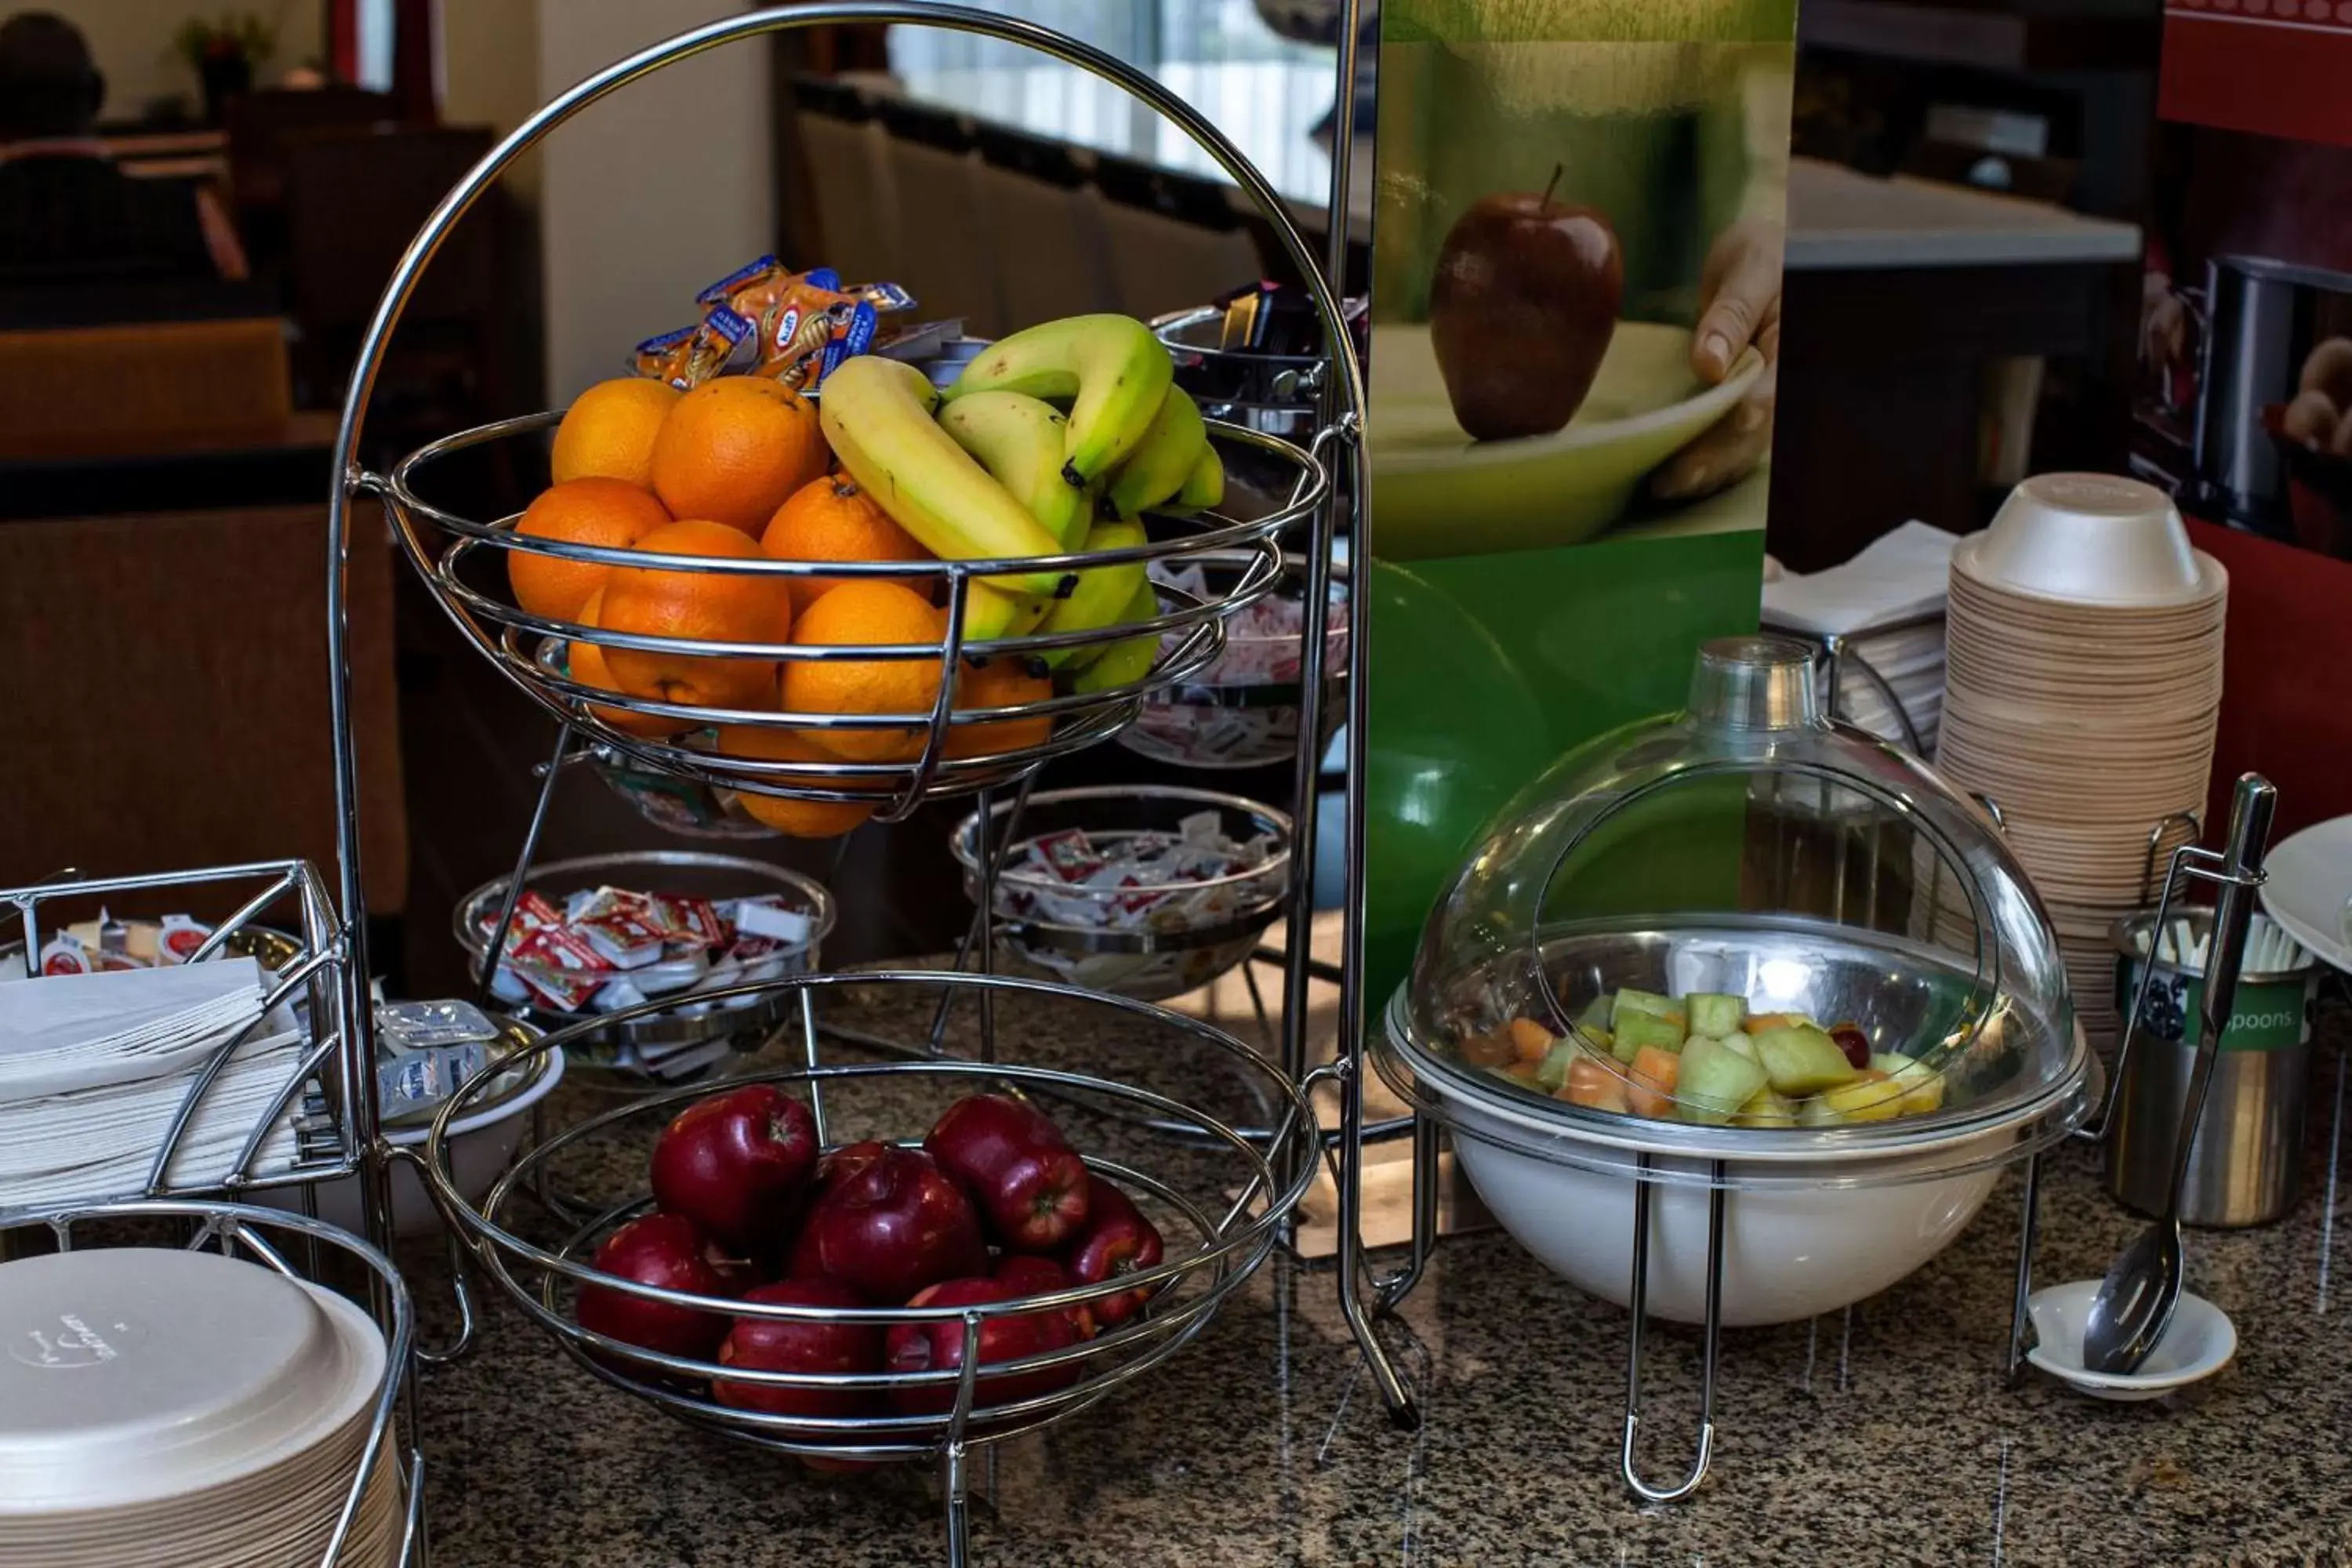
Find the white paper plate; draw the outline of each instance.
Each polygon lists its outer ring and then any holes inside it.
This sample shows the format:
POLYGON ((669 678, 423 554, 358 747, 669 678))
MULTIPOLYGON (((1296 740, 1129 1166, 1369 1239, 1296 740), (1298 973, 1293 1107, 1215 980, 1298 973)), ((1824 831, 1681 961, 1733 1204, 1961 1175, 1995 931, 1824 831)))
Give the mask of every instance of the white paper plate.
POLYGON ((2352 940, 2347 940, 2346 904, 2352 897, 2352 816, 2344 816, 2307 827, 2272 848, 2265 862, 2268 878, 2260 894, 2263 910, 2274 921, 2321 961, 2340 971, 2352 973, 2352 940))

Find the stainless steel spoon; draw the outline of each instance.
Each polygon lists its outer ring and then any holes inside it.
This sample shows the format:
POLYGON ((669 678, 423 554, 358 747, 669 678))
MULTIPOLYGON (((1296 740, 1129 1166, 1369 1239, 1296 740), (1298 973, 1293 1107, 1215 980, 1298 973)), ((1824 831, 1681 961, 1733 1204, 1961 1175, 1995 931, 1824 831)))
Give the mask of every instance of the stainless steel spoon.
POLYGON ((2207 1099, 2221 1034, 2231 1016, 2275 803, 2275 787, 2252 773, 2240 778, 2233 799, 2227 845, 2219 869, 2220 889, 2203 981, 2197 1055, 2177 1137, 2165 1213, 2112 1264, 2088 1312, 2083 1343, 2084 1364, 2096 1373, 2130 1374, 2141 1366, 2168 1327, 2181 1294, 2184 1265, 2179 1212, 2191 1148, 2207 1099))

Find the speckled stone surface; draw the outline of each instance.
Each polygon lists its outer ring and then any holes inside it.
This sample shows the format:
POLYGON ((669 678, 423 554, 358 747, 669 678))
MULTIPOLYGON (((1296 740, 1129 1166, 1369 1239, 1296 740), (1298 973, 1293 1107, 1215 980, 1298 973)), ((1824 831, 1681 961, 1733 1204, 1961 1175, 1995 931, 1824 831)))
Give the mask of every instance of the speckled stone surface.
MULTIPOLYGON (((2332 1052, 2315 1081, 2305 1192, 2288 1221, 2256 1232, 2191 1235, 2189 1286, 2231 1313, 2242 1339, 2237 1363, 2185 1403, 2096 1405, 2038 1378, 2004 1389, 2000 1364, 2017 1237, 2018 1186, 2012 1176, 1958 1244, 1908 1281, 1845 1312, 1799 1324, 1725 1334, 1713 1476, 1697 1498, 1675 1507, 1637 1507, 1617 1479, 1627 1317, 1559 1283, 1498 1233, 1447 1240, 1388 1332, 1425 1406, 1417 1433, 1389 1424, 1339 1314, 1332 1271, 1272 1260, 1181 1356, 1063 1424, 1003 1446, 971 1539, 979 1565, 1672 1564, 2330 1564, 2352 1562, 2352 1324, 2330 1276, 2335 1150, 2344 1098, 2332 1052)), ((436 1563, 445 1568, 898 1565, 945 1561, 939 1480, 922 1468, 844 1480, 689 1429, 578 1370, 508 1300, 491 1300, 472 1357, 426 1375, 422 1392, 436 1563)), ((2046 1178, 2037 1279, 2093 1278, 2139 1225, 2104 1196, 2094 1154, 2073 1149, 2054 1157, 2046 1178)), ((1164 1039, 1141 1038, 1115 1016, 1073 1008, 1049 1021, 1010 1011, 1007 1055, 1134 1069, 1147 1052, 1174 1087, 1189 1076, 1164 1039)), ((1684 1465, 1697 1399, 1696 1331, 1654 1331, 1644 1445, 1655 1474, 1684 1465)), ((447 1327, 447 1269, 436 1247, 404 1256, 430 1332, 447 1327)), ((888 1085, 834 1114, 856 1130, 925 1115, 888 1085)), ((623 1180, 627 1161, 584 1159, 575 1173, 586 1184, 623 1180)), ((593 1093, 566 1091, 565 1118, 593 1110, 593 1093)), ((1117 1128, 1087 1126, 1079 1137, 1118 1144, 1117 1128)), ((905 1008, 882 1021, 913 1034, 905 1008)))

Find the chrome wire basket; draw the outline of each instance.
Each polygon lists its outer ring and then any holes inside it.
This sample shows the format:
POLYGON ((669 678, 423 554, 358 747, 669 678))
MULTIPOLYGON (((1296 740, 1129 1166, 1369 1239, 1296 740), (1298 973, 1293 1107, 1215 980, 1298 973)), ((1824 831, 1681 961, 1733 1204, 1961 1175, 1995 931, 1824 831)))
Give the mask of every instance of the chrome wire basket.
POLYGON ((830 562, 719 558, 580 544, 519 534, 516 516, 481 522, 435 505, 419 493, 420 476, 448 457, 500 442, 533 438, 561 420, 557 411, 501 421, 438 439, 401 460, 380 482, 401 548, 468 639, 543 708, 614 760, 744 795, 879 808, 879 820, 899 820, 924 798, 961 795, 1011 782, 1050 760, 1108 740, 1134 721, 1145 699, 1190 680, 1223 654, 1223 620, 1276 589, 1283 570, 1279 536, 1325 506, 1331 487, 1319 450, 1228 425, 1210 426, 1229 480, 1223 510, 1191 518, 1153 518, 1150 541, 1130 548, 1005 561, 830 562), (946 635, 941 642, 853 646, 727 641, 616 631, 535 615, 511 603, 501 567, 509 552, 577 563, 738 578, 880 578, 944 596, 946 635), (935 698, 927 711, 847 714, 710 707, 633 696, 573 679, 567 654, 580 644, 668 657, 759 661, 933 660, 939 667, 935 698), (1194 558, 1239 551, 1245 563, 1203 597, 1157 586, 1157 615, 1074 632, 1011 628, 1016 635, 966 638, 967 614, 989 578, 1061 573, 1066 584, 1087 571, 1179 566, 1194 558), (959 677, 967 662, 1109 648, 1131 639, 1158 645, 1141 674, 1011 706, 958 708, 959 677), (890 760, 853 762, 753 755, 762 737, 830 737, 847 731, 882 738, 861 745, 890 760))
MULTIPOLYGON (((592 1261, 605 1237, 654 1206, 643 1173, 655 1134, 702 1091, 688 1088, 649 1095, 551 1131, 473 1205, 455 1188, 445 1132, 492 1075, 469 1081, 440 1112, 425 1157, 432 1187, 474 1259, 520 1312, 554 1337, 581 1370, 700 1429, 835 1468, 937 1458, 948 1467, 951 1541, 960 1541, 961 1503, 971 1451, 1045 1426, 1095 1403, 1175 1355, 1207 1329, 1220 1308, 1268 1257, 1315 1173, 1316 1132, 1307 1094, 1267 1058, 1211 1025, 1143 1004, 1013 977, 927 971, 797 976, 745 991, 772 994, 800 1015, 799 1064, 736 1076, 730 1087, 771 1082, 808 1101, 827 1152, 866 1138, 913 1144, 950 1100, 982 1089, 1047 1101, 1094 1174, 1117 1186, 1162 1230, 1164 1260, 1103 1283, 982 1306, 835 1309, 745 1302, 663 1289, 597 1271, 592 1261), (583 1285, 725 1317, 869 1326, 953 1324, 963 1339, 960 1372, 767 1373, 646 1350, 583 1327, 574 1308, 583 1285), (1021 1040, 1020 1059, 910 1053, 884 1059, 825 1060, 829 1017, 864 1024, 878 1015, 928 1013, 939 996, 979 1001, 980 1031, 953 1037, 986 1055, 994 1044, 1021 1040), (996 1319, 1077 1308, 1140 1289, 1151 1294, 1136 1316, 1066 1348, 980 1367, 979 1336, 996 1319), (710 1385, 719 1382, 847 1398, 867 1414, 772 1414, 719 1402, 710 1385), (1275 1106, 1281 1126, 1272 1142, 1244 1135, 1235 1121, 1275 1106), (554 1208, 541 1195, 550 1186, 567 1194, 554 1208)), ((560 1049, 576 1031, 562 1031, 529 1048, 560 1049)))

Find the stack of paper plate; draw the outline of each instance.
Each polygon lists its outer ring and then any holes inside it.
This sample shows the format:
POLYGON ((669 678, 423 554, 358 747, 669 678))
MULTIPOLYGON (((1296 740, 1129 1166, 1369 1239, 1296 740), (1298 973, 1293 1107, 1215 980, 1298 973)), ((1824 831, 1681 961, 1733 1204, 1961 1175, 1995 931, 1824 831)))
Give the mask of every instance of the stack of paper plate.
POLYGON ((2202 809, 2221 699, 2227 575, 2218 563, 2192 548, 2179 517, 2161 492, 2136 481, 2088 475, 2048 475, 2019 486, 1987 531, 1963 541, 1952 556, 1948 605, 1947 693, 1937 763, 1952 783, 1992 799, 2003 812, 2009 841, 2043 896, 2065 953, 2078 1013, 2095 1043, 2112 1040, 2116 1027, 2111 923, 2155 895, 2146 879, 2150 833, 2158 832, 2158 885, 2173 847, 2192 837, 2184 813, 2202 809))
MULTIPOLYGON (((0 1265, 0 1568, 230 1568, 230 1564, 313 1568, 321 1562, 358 1469, 388 1360, 383 1338, 365 1312, 331 1292, 219 1254, 110 1247, 0 1265)), ((398 1551, 404 1514, 391 1444, 385 1445, 339 1562, 353 1568, 391 1568, 398 1551)))

